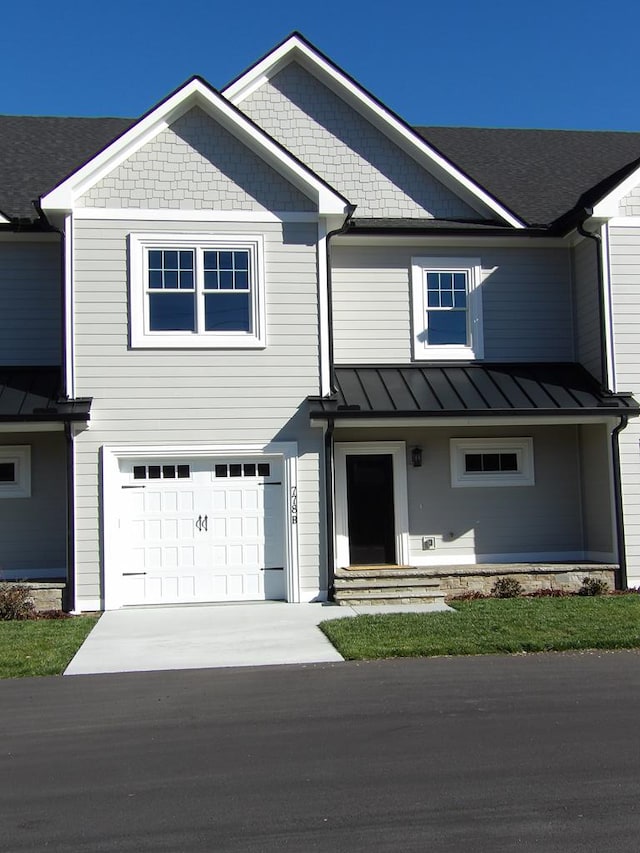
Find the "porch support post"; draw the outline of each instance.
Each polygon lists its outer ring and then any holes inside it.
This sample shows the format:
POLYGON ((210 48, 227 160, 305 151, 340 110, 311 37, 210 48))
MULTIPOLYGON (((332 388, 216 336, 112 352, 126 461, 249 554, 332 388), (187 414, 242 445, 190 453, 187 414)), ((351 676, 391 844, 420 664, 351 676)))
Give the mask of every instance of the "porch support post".
POLYGON ((334 592, 335 562, 335 538, 333 460, 333 446, 334 418, 328 418, 324 436, 324 462, 325 484, 326 526, 327 581, 328 600, 333 600, 334 592))

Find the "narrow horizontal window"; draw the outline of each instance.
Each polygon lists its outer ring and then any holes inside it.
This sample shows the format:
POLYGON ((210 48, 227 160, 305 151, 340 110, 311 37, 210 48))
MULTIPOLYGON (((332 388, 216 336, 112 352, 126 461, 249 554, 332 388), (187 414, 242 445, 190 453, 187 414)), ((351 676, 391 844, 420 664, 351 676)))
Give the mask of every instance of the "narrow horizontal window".
POLYGON ((26 445, 9 445, 0 447, 0 498, 23 498, 31 496, 31 447, 26 445))
POLYGON ((16 482, 16 464, 13 462, 0 462, 0 483, 10 483, 12 484, 16 482))
POLYGON ((164 464, 162 465, 134 465, 132 472, 134 480, 161 480, 186 479, 190 477, 190 466, 183 464, 178 465, 172 464, 164 464))
POLYGON ((507 471, 511 472, 518 471, 518 453, 465 453, 465 473, 494 472, 507 471))
POLYGON ((450 439, 451 482, 453 487, 478 486, 517 486, 534 485, 533 442, 531 438, 471 439, 450 439))

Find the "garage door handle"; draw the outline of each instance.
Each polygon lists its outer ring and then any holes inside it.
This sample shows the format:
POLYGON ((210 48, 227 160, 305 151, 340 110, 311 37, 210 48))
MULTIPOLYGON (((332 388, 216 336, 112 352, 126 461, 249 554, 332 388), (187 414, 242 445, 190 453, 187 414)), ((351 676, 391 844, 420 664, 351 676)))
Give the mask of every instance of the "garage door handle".
POLYGON ((123 578, 125 576, 140 576, 148 574, 145 572, 123 572, 122 574, 123 578))
POLYGON ((208 531, 208 517, 206 514, 203 518, 200 514, 195 524, 196 529, 200 531, 208 531))

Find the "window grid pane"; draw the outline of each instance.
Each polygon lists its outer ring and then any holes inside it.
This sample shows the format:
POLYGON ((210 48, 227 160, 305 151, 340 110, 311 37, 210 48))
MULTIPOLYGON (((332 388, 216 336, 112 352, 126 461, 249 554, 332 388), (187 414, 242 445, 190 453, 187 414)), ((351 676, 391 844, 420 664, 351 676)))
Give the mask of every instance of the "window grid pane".
POLYGON ((426 271, 427 321, 427 341, 429 345, 468 345, 467 317, 467 273, 462 271, 426 271))
POLYGON ((13 462, 4 462, 0 464, 0 482, 5 483, 16 483, 16 464, 13 462))
POLYGON ((216 291, 223 290, 248 292, 250 288, 249 271, 249 250, 222 251, 218 250, 204 250, 204 287, 205 291, 211 290, 216 291))
POLYGON ((194 250, 154 249, 148 251, 148 288, 156 290, 193 290, 194 284, 194 250))
POLYGON ((465 473, 472 473, 518 472, 518 464, 518 454, 514 452, 496 453, 465 453, 465 473))

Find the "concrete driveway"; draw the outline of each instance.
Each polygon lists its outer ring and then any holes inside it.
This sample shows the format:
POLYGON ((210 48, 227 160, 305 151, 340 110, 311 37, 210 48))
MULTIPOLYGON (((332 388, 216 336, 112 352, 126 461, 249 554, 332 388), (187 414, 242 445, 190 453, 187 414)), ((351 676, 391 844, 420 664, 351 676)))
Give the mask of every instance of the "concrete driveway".
POLYGON ((244 666, 332 662, 344 660, 316 626, 326 619, 354 616, 359 613, 442 610, 444 606, 426 605, 357 608, 316 603, 292 604, 281 602, 260 602, 247 604, 225 604, 132 608, 105 612, 66 670, 66 675, 244 666))

